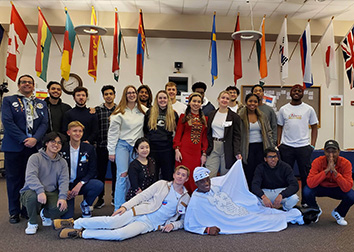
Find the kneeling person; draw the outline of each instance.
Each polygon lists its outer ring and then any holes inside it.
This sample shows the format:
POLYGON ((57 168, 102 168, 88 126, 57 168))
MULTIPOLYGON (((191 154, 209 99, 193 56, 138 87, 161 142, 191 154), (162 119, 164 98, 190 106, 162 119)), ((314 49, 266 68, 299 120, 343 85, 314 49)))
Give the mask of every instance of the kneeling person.
POLYGON ((63 138, 57 132, 50 132, 44 138, 44 148, 40 149, 38 153, 34 154, 29 158, 26 169, 25 185, 21 190, 21 202, 27 209, 29 220, 25 233, 28 234, 36 234, 38 227, 38 222, 37 217, 39 212, 42 220, 42 226, 52 226, 52 219, 59 218, 67 211, 67 204, 66 200, 69 182, 69 174, 66 161, 57 153, 61 150, 63 138))
MULTIPOLYGON (((126 202, 111 216, 94 217, 85 219, 81 217, 72 223, 74 228, 66 228, 61 231, 59 235, 60 238, 70 238, 81 237, 87 239, 114 240, 124 240, 142 234, 153 231, 161 230, 167 232, 183 228, 184 220, 184 213, 190 198, 187 191, 183 185, 189 179, 189 169, 182 165, 175 168, 172 182, 160 180, 138 194, 130 200, 126 202)), ((71 224, 66 220, 55 220, 54 226, 57 230, 71 224)))
POLYGON ((264 206, 273 208, 279 208, 282 204, 283 209, 287 211, 291 209, 296 205, 299 200, 299 198, 296 194, 299 189, 299 186, 295 176, 294 176, 292 168, 286 163, 280 160, 279 160, 277 151, 273 148, 267 148, 264 152, 264 160, 265 162, 258 165, 255 171, 252 183, 252 191, 255 195, 259 197, 261 201, 264 206))

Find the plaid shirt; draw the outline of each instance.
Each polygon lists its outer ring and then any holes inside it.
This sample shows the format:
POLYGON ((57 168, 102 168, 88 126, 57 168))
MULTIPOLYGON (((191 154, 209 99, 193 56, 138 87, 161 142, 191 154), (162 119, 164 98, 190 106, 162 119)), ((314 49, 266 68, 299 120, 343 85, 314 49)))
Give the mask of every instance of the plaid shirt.
POLYGON ((107 147, 107 138, 109 126, 109 118, 112 113, 115 109, 116 108, 116 104, 110 109, 107 108, 104 104, 104 103, 99 106, 95 107, 96 113, 98 118, 99 126, 99 131, 97 145, 99 147, 107 147))

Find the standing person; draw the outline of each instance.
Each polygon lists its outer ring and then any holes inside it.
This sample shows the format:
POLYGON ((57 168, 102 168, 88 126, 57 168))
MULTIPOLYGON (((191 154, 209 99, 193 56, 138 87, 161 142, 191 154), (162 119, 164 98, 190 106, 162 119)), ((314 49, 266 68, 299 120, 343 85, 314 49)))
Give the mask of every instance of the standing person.
POLYGON ((144 119, 144 133, 150 143, 151 151, 151 155, 154 159, 156 163, 156 177, 157 181, 161 170, 161 178, 171 182, 174 169, 174 160, 175 152, 173 148, 173 135, 176 129, 176 126, 178 122, 178 114, 173 109, 170 100, 166 91, 160 90, 157 94, 153 105, 147 112, 144 119))
POLYGON ((9 213, 10 217, 9 222, 13 224, 20 222, 20 213, 23 217, 27 216, 26 210, 20 206, 20 197, 19 190, 23 187, 25 180, 25 173, 27 161, 32 154, 36 152, 42 138, 46 132, 48 125, 48 110, 45 102, 36 98, 33 93, 35 86, 34 80, 32 76, 26 74, 18 78, 18 91, 15 95, 4 97, 2 107, 2 121, 4 128, 4 136, 1 148, 4 153, 5 159, 4 163, 6 174, 6 179, 9 213))
POLYGON ((148 85, 141 85, 138 89, 137 91, 138 95, 138 99, 139 99, 141 104, 148 108, 150 108, 152 104, 152 94, 151 90, 148 85))
MULTIPOLYGON (((202 96, 196 92, 190 95, 188 105, 186 110, 186 114, 182 114, 179 119, 173 143, 173 147, 175 150, 175 158, 176 162, 175 166, 183 165, 189 168, 192 173, 195 167, 204 165, 206 161, 206 150, 208 146, 207 133, 207 119, 204 115, 201 109, 202 101, 202 96)), ((196 185, 191 178, 185 185, 190 194, 196 189, 196 185)))
POLYGON ((21 202, 26 208, 29 216, 29 220, 25 232, 27 234, 36 234, 38 227, 38 222, 37 218, 39 213, 42 220, 42 226, 52 226, 52 219, 60 218, 67 210, 67 204, 66 200, 67 196, 69 181, 69 173, 66 161, 58 154, 61 149, 64 138, 56 132, 52 132, 45 135, 43 142, 44 148, 40 149, 38 153, 32 155, 27 162, 25 185, 21 190, 21 202))
POLYGON ((62 102, 61 98, 60 98, 62 94, 62 90, 61 86, 58 82, 54 81, 50 81, 47 86, 49 97, 45 98, 45 102, 47 103, 48 111, 49 126, 47 130, 48 133, 53 131, 58 132, 60 132, 62 127, 64 114, 69 110, 71 109, 71 106, 67 104, 62 102))
POLYGON ((67 132, 68 124, 73 121, 78 121, 83 124, 85 128, 83 136, 81 140, 90 144, 94 144, 96 141, 98 133, 98 119, 96 113, 90 113, 90 109, 86 107, 86 104, 88 96, 88 92, 87 88, 83 87, 76 87, 73 92, 73 96, 76 106, 72 109, 66 112, 64 115, 62 130, 62 132, 67 132))
POLYGON ((176 100, 177 91, 177 87, 176 83, 172 82, 168 82, 165 86, 165 90, 168 94, 172 104, 173 109, 177 112, 177 113, 179 117, 183 112, 184 114, 187 106, 183 103, 179 101, 176 100))
POLYGON ((99 179, 95 179, 97 172, 97 160, 94 146, 80 140, 83 136, 84 126, 78 121, 74 121, 68 124, 67 134, 70 138, 70 141, 64 145, 62 151, 63 157, 68 163, 70 178, 69 189, 67 197, 68 203, 68 211, 62 218, 72 218, 74 214, 75 197, 79 195, 83 195, 83 200, 80 205, 83 217, 91 217, 91 207, 99 194, 102 192, 104 184, 99 179))
MULTIPOLYGON (((183 166, 177 167, 176 168, 173 176, 174 180, 170 182, 164 180, 160 180, 121 206, 118 210, 114 212, 112 216, 104 216, 85 219, 80 218, 70 223, 73 228, 66 228, 61 231, 59 235, 60 238, 76 238, 80 237, 86 239, 113 240, 123 240, 153 231, 169 232, 183 228, 184 222, 184 215, 190 198, 187 191, 183 185, 189 179, 189 169, 183 166)), ((68 221, 64 220, 54 220, 54 228, 59 229, 68 226, 68 221)))
POLYGON ((239 89, 235 86, 230 86, 226 88, 226 91, 228 91, 230 95, 230 98, 229 107, 233 112, 237 113, 238 109, 242 108, 244 106, 241 102, 237 101, 237 99, 240 93, 239 89))
MULTIPOLYGON (((96 107, 95 109, 98 119, 98 129, 99 127, 98 135, 98 139, 96 148, 97 158, 97 172, 98 170, 97 179, 105 183, 108 161, 110 163, 112 178, 112 198, 114 198, 115 187, 116 177, 116 166, 115 162, 110 162, 108 156, 107 143, 107 138, 110 121, 109 118, 112 113, 116 108, 117 105, 114 102, 116 95, 114 86, 110 85, 106 85, 102 87, 101 92, 103 96, 104 101, 101 105, 96 107)), ((103 199, 105 191, 103 186, 103 191, 99 196, 94 208, 102 208, 105 204, 103 199)))
POLYGON ((192 85, 192 91, 200 94, 202 98, 202 111, 206 117, 207 116, 208 116, 211 111, 215 110, 215 108, 209 100, 205 97, 205 93, 207 88, 206 84, 202 82, 197 82, 192 85))
POLYGON ((252 181, 256 167, 264 161, 264 149, 275 146, 275 143, 272 142, 272 132, 267 119, 264 115, 258 108, 260 98, 256 94, 248 93, 245 99, 245 106, 239 112, 242 121, 241 126, 241 130, 242 134, 241 139, 241 152, 243 159, 243 167, 249 188, 252 186, 252 181))
POLYGON ((132 156, 133 147, 137 139, 143 136, 143 132, 144 116, 147 109, 141 105, 140 101, 137 96, 137 92, 135 87, 131 85, 124 87, 124 89, 122 97, 117 107, 113 112, 110 119, 110 124, 108 132, 108 138, 107 147, 109 160, 112 162, 116 161, 117 172, 116 175, 116 183, 114 200, 115 210, 117 210, 125 201, 127 186, 127 173, 130 162, 133 161, 132 156))
POLYGON ((228 91, 222 91, 218 97, 219 108, 209 114, 207 128, 208 148, 206 152, 208 156, 206 163, 206 167, 210 170, 210 177, 215 177, 220 170, 220 175, 226 174, 236 160, 242 158, 240 146, 241 144, 241 129, 240 131, 241 120, 239 116, 229 108, 230 95, 228 91))
POLYGON ((137 139, 134 146, 133 155, 137 157, 130 163, 128 171, 128 175, 130 183, 130 188, 127 193, 126 200, 128 201, 136 195, 140 193, 151 185, 156 181, 155 170, 155 162, 153 158, 149 157, 150 151, 150 146, 148 140, 144 137, 137 139))
POLYGON ((293 168, 295 161, 297 162, 300 174, 302 191, 302 197, 301 204, 306 206, 303 197, 303 190, 306 185, 306 181, 311 165, 311 156, 316 144, 318 129, 318 120, 314 109, 309 105, 302 102, 303 94, 303 87, 297 83, 291 88, 290 95, 292 99, 291 102, 281 107, 278 114, 278 146, 282 160, 287 163, 293 168), (309 124, 311 127, 311 140, 309 136, 309 124))
POLYGON ((272 135, 273 141, 276 145, 277 141, 277 117, 275 113, 274 109, 267 105, 263 103, 264 91, 264 87, 258 84, 256 85, 254 85, 251 89, 251 93, 256 94, 260 99, 258 106, 259 110, 263 112, 269 122, 270 126, 272 130, 272 135))

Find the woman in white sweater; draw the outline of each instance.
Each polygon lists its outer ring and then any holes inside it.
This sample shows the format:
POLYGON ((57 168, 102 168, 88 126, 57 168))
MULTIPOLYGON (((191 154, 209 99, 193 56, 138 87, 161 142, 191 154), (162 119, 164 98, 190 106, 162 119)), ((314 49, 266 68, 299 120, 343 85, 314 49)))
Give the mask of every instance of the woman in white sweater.
POLYGON ((132 154, 134 144, 137 139, 143 136, 143 126, 145 111, 148 109, 139 103, 141 102, 137 98, 137 92, 135 87, 129 84, 124 90, 120 102, 110 118, 110 124, 108 132, 108 142, 107 147, 109 155, 109 160, 113 162, 116 161, 117 175, 114 199, 115 211, 125 202, 125 198, 127 187, 127 173, 130 161, 133 161, 132 154))

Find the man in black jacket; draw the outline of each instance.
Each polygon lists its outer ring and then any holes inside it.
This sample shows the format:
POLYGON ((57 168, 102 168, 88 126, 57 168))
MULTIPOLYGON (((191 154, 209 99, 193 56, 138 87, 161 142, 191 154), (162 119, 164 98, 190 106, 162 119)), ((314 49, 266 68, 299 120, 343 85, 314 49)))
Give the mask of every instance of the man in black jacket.
POLYGON ((277 151, 273 148, 267 148, 264 152, 264 158, 265 162, 258 165, 255 172, 252 183, 252 192, 261 199, 262 204, 267 207, 278 208, 282 204, 284 210, 288 211, 294 207, 299 200, 299 198, 296 193, 299 189, 298 183, 294 175, 291 167, 286 163, 280 160, 279 160, 277 151))

